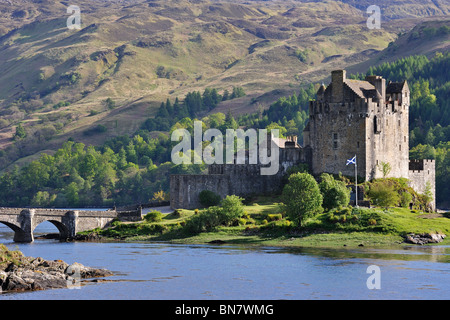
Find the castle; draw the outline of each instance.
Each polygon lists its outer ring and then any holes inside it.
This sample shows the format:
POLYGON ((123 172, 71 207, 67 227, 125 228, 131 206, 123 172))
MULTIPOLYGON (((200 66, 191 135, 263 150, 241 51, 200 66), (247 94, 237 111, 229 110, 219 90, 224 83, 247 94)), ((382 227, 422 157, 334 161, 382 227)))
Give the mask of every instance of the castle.
MULTIPOLYGON (((365 81, 347 79, 345 70, 336 70, 331 73, 331 82, 328 86, 322 85, 317 92, 317 99, 309 103, 309 121, 303 133, 304 146, 300 146, 295 136, 284 139, 269 139, 278 145, 279 153, 280 171, 274 176, 264 176, 260 174, 260 164, 213 164, 208 167, 208 174, 198 175, 171 175, 170 180, 170 202, 173 209, 182 208, 191 209, 200 208, 199 193, 203 190, 210 190, 223 197, 233 194, 243 196, 258 194, 270 194, 281 191, 288 168, 302 163, 308 164, 313 174, 317 176, 323 173, 339 174, 355 176, 355 167, 347 164, 347 160, 357 156, 357 176, 369 180, 384 177, 380 168, 382 163, 390 164, 391 169, 387 177, 408 178, 411 186, 419 193, 424 193, 426 186, 429 185, 435 199, 435 160, 409 160, 409 116, 410 92, 407 82, 387 82, 380 76, 367 76, 365 81)), ((432 209, 436 208, 434 199, 432 209)))

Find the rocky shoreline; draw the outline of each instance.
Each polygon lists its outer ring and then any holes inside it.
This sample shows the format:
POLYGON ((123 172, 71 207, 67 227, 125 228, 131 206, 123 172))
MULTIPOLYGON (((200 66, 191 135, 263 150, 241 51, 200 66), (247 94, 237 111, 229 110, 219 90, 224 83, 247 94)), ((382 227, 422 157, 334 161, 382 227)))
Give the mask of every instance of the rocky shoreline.
POLYGON ((106 277, 114 275, 111 271, 103 269, 96 269, 77 263, 70 265, 61 260, 48 261, 42 258, 25 257, 20 251, 8 251, 5 246, 0 245, 0 293, 11 292, 20 292, 52 289, 65 288, 75 288, 81 286, 85 279, 106 277))

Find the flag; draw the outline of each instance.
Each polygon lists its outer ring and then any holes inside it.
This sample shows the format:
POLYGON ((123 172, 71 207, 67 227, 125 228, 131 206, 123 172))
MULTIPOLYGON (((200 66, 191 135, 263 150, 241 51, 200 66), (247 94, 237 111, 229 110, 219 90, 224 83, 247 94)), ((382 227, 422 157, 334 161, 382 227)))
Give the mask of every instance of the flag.
POLYGON ((356 154, 352 159, 348 160, 347 161, 347 165, 346 163, 347 166, 351 164, 355 164, 356 166, 356 154))

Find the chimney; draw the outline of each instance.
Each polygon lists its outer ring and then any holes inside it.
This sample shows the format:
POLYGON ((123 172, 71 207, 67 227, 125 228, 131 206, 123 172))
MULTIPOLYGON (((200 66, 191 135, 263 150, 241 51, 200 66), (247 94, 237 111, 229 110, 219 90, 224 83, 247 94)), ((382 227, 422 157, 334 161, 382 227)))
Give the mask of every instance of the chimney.
POLYGON ((376 89, 380 95, 383 99, 383 101, 386 101, 386 80, 384 79, 380 76, 376 76, 372 75, 373 76, 368 76, 366 77, 366 81, 370 82, 371 84, 375 86, 376 89))
POLYGON ((346 79, 346 70, 334 70, 336 71, 332 71, 332 101, 335 102, 343 102, 344 100, 344 83, 346 79))

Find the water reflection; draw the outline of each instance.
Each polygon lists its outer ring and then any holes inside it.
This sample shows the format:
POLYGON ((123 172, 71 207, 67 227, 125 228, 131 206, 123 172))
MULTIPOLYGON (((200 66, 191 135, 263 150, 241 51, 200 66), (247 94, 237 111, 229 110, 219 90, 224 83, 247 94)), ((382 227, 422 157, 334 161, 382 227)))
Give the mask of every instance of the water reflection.
MULTIPOLYGON (((38 240, 31 244, 15 244, 10 237, 7 247, 21 250, 25 255, 50 260, 61 259, 69 263, 77 262, 93 267, 106 268, 116 273, 104 283, 88 283, 79 290, 54 290, 30 293, 0 295, 0 299, 169 299, 253 299, 257 300, 288 299, 450 299, 450 246, 409 246, 390 248, 344 248, 336 249, 264 247, 237 245, 176 245, 165 243, 62 243, 50 240, 38 240), (369 265, 378 265, 382 271, 382 290, 368 290, 366 284, 368 276, 366 272, 369 265)), ((5 238, 4 229, 0 229, 0 237, 5 238)))

